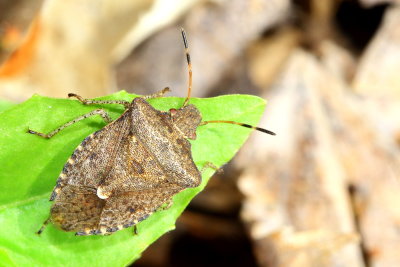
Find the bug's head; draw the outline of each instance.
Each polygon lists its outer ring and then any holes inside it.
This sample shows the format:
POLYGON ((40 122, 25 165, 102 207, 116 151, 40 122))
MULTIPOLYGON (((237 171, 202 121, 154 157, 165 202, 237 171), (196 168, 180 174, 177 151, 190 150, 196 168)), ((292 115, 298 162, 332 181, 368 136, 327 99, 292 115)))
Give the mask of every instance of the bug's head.
POLYGON ((185 137, 194 140, 196 139, 196 131, 197 127, 201 124, 202 119, 201 115, 199 111, 194 105, 190 104, 178 109, 170 109, 169 111, 174 124, 183 134, 185 137))

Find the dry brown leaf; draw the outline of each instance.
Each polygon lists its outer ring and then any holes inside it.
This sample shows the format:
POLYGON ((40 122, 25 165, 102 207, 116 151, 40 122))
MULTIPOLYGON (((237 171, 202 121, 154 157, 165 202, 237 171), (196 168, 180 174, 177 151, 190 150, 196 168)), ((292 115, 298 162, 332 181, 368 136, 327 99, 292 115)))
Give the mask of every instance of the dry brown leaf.
MULTIPOLYGON (((273 139, 255 134, 252 141, 237 160, 243 166, 250 166, 240 179, 239 186, 246 197, 243 209, 243 218, 246 222, 258 248, 268 247, 270 251, 257 252, 263 262, 272 257, 277 266, 286 266, 287 253, 292 254, 272 236, 288 228, 293 230, 295 235, 304 231, 323 231, 336 234, 335 239, 345 236, 359 234, 366 253, 379 251, 368 260, 376 266, 393 266, 394 261, 400 262, 399 256, 394 251, 400 251, 400 235, 395 233, 398 226, 400 211, 396 203, 400 203, 400 170, 392 168, 398 164, 400 156, 398 149, 389 149, 381 140, 381 133, 375 131, 375 125, 363 111, 369 104, 348 91, 343 80, 332 74, 310 54, 297 51, 291 58, 273 93, 267 97, 269 101, 266 118, 261 124, 278 133, 273 139)), ((359 245, 350 241, 355 239, 345 239, 351 243, 330 252, 325 266, 364 266, 359 245)), ((320 253, 326 253, 319 247, 314 247, 313 255, 295 254, 293 263, 299 259, 298 267, 305 263, 309 266, 320 266, 320 253)))
POLYGON ((254 84, 261 88, 266 88, 272 84, 278 74, 281 72, 282 66, 290 55, 292 50, 299 45, 300 39, 300 32, 292 28, 285 28, 270 36, 254 43, 248 50, 249 61, 250 63, 248 71, 250 78, 254 84))
POLYGON ((359 1, 364 7, 368 8, 372 7, 376 5, 383 4, 391 4, 389 3, 396 4, 400 4, 400 1, 398 0, 359 0, 359 1))
POLYGON ((374 38, 370 43, 366 51, 360 59, 360 63, 353 82, 352 86, 356 92, 373 97, 393 98, 400 99, 400 78, 399 74, 400 64, 400 6, 391 8, 387 11, 381 26, 374 38))
POLYGON ((64 1, 46 0, 37 16, 25 41, 0 68, 0 97, 20 102, 35 93, 56 97, 65 97, 70 91, 88 97, 100 96, 116 90, 112 67, 131 51, 137 44, 156 30, 177 18, 198 0, 174 2, 172 5, 170 0, 105 1, 64 1))
MULTIPOLYGON (((230 0, 231 1, 206 2, 193 8, 186 16, 183 23, 178 26, 184 26, 188 36, 193 68, 193 88, 198 88, 193 91, 194 96, 202 97, 209 94, 209 90, 219 82, 230 67, 235 58, 239 56, 251 42, 257 39, 263 32, 272 27, 287 16, 291 1, 285 0, 230 0)), ((154 92, 166 86, 171 87, 175 95, 185 96, 187 85, 186 65, 183 55, 182 42, 178 33, 179 27, 171 27, 153 36, 118 67, 118 81, 119 87, 135 92, 154 92)))

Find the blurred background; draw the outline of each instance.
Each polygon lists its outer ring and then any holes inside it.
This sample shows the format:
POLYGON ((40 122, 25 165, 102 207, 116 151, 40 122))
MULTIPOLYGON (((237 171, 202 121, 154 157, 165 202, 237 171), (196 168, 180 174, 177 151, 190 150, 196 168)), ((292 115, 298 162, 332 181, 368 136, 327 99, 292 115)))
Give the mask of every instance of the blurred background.
POLYGON ((213 177, 204 192, 197 196, 177 222, 177 229, 165 235, 151 246, 132 266, 400 266, 400 167, 399 162, 400 126, 400 0, 121 0, 117 1, 105 0, 0 0, 0 102, 9 105, 27 100, 33 93, 64 98, 70 91, 89 98, 111 93, 122 89, 139 94, 151 94, 169 85, 173 96, 185 96, 187 88, 187 70, 179 27, 184 27, 187 33, 193 64, 193 97, 203 97, 239 93, 258 95, 268 100, 265 115, 259 126, 277 132, 277 137, 254 133, 232 162, 224 167, 224 173, 213 177))

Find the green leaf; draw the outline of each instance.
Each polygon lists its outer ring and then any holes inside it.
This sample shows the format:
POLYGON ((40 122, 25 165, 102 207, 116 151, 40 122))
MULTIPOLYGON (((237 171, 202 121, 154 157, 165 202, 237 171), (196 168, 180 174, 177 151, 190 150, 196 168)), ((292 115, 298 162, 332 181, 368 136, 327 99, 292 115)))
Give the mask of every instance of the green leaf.
MULTIPOLYGON (((105 124, 98 115, 72 125, 49 140, 25 133, 28 128, 42 132, 48 132, 86 112, 99 107, 97 106, 85 106, 75 100, 49 98, 35 95, 27 101, 9 109, 0 114, 0 136, 2 147, 0 151, 0 230, 0 265, 9 266, 41 265, 62 266, 124 266, 137 259, 148 246, 163 234, 174 229, 176 219, 182 212, 192 198, 203 189, 214 170, 206 169, 203 173, 203 182, 199 187, 184 190, 174 197, 174 204, 167 210, 157 212, 138 225, 138 235, 134 235, 131 227, 108 236, 88 236, 78 237, 49 225, 40 236, 35 234, 49 214, 51 204, 48 200, 56 180, 69 156, 84 138, 95 131, 101 129, 105 124)), ((193 157, 199 170, 205 162, 211 162, 217 166, 221 166, 231 159, 249 135, 250 129, 229 124, 208 124, 197 129, 197 139, 192 142, 193 157)), ((196 105, 202 114, 204 120, 213 120, 217 119, 232 120, 256 125, 261 116, 265 106, 265 101, 255 96, 241 95, 230 95, 206 99, 191 99, 190 103, 196 105)), ((183 102, 183 98, 167 97, 148 100, 155 108, 166 111, 172 108, 179 108, 183 102)), ((114 120, 124 111, 122 105, 103 105, 109 112, 114 120)), ((132 100, 135 96, 122 91, 101 99, 119 99, 132 100)))
POLYGON ((14 106, 14 103, 11 102, 6 100, 0 99, 0 113, 1 113, 11 107, 14 106))

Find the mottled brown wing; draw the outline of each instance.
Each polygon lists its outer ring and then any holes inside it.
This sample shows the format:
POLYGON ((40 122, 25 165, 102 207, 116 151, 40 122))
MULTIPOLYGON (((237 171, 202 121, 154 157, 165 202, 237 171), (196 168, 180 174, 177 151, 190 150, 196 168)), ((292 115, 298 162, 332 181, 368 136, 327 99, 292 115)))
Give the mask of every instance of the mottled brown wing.
POLYGON ((114 161, 122 145, 121 140, 129 133, 129 120, 123 119, 129 114, 125 113, 118 119, 83 140, 81 144, 77 147, 64 167, 59 179, 58 183, 76 185, 82 185, 90 187, 97 187, 114 165, 114 161))
POLYGON ((124 192, 113 196, 107 199, 101 217, 99 224, 99 232, 104 234, 104 232, 109 233, 125 228, 129 227, 145 219, 158 209, 165 203, 170 201, 172 197, 184 188, 175 185, 167 184, 150 190, 146 190, 131 192, 124 192))
POLYGON ((133 189, 129 185, 136 184, 137 188, 147 187, 151 184, 155 184, 157 180, 163 180, 164 175, 163 171, 151 155, 147 153, 141 145, 135 141, 136 139, 131 131, 131 111, 129 108, 122 116, 102 129, 87 137, 75 150, 70 158, 65 165, 57 181, 56 186, 52 193, 51 200, 55 200, 57 195, 66 184, 75 185, 79 185, 97 189, 101 184, 104 187, 111 183, 119 187, 125 180, 128 190, 133 189), (139 179, 143 177, 147 179, 139 179))
POLYGON ((51 208, 51 214, 52 222, 63 230, 66 231, 82 231, 92 229, 96 229, 100 220, 100 217, 104 207, 106 205, 106 201, 97 197, 95 190, 90 188, 80 186, 68 185, 63 188, 63 190, 57 195, 57 200, 51 208))
POLYGON ((145 219, 166 202, 170 201, 174 195, 183 189, 179 186, 167 184, 169 185, 160 185, 158 188, 133 192, 122 192, 114 195, 105 200, 98 198, 94 190, 86 187, 70 185, 65 186, 57 197, 57 200, 51 208, 52 222, 65 231, 75 231, 79 235, 108 234, 112 233, 121 229, 129 227, 145 219))
POLYGON ((131 133, 121 140, 122 147, 118 154, 115 154, 114 165, 103 181, 99 184, 102 194, 109 196, 117 192, 133 191, 153 188, 158 186, 166 181, 167 177, 164 171, 161 167, 155 156, 148 152, 143 143, 138 141, 138 137, 131 133))
POLYGON ((167 182, 179 185, 185 188, 198 186, 201 181, 201 175, 192 159, 190 143, 174 125, 170 116, 155 109, 144 100, 139 97, 133 101, 131 112, 129 114, 131 122, 130 127, 130 132, 122 137, 120 148, 115 156, 113 168, 109 172, 105 178, 98 185, 98 195, 103 198, 107 198, 117 192, 142 190, 156 187, 161 183, 167 182))

